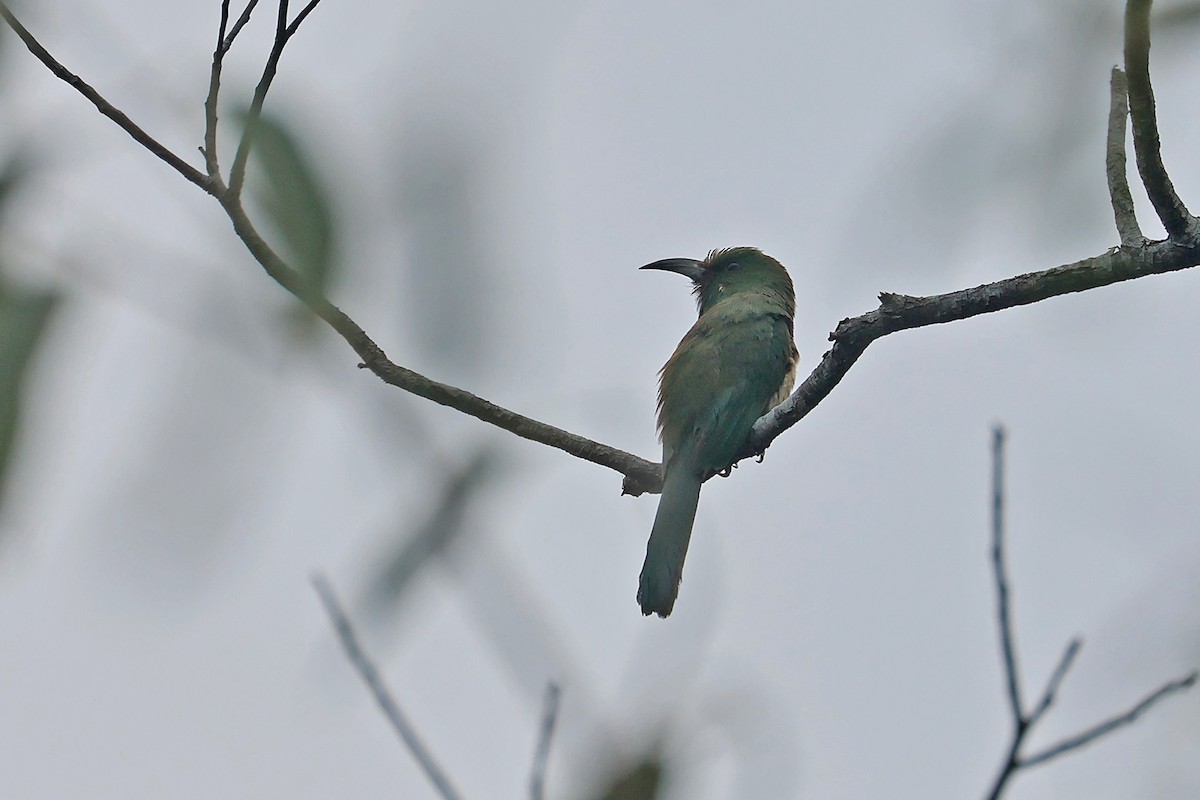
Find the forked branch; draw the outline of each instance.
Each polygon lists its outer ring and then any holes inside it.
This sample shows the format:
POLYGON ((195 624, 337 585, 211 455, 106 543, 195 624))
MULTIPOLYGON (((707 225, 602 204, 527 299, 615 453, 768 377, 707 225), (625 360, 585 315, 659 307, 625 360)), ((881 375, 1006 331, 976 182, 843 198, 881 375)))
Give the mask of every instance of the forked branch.
POLYGON ((1059 689, 1082 647, 1082 641, 1077 638, 1069 642, 1032 711, 1026 711, 1021 695, 1014 629, 1011 619, 1011 595, 1004 554, 1004 429, 998 426, 992 431, 992 565, 996 594, 998 626, 1008 701, 1012 718, 1012 733, 1003 763, 986 796, 989 800, 996 800, 1019 771, 1041 764, 1082 747, 1135 721, 1155 704, 1172 694, 1188 689, 1196 683, 1199 674, 1195 671, 1181 678, 1166 682, 1129 709, 1048 747, 1028 755, 1022 755, 1022 747, 1030 733, 1054 703, 1059 689))

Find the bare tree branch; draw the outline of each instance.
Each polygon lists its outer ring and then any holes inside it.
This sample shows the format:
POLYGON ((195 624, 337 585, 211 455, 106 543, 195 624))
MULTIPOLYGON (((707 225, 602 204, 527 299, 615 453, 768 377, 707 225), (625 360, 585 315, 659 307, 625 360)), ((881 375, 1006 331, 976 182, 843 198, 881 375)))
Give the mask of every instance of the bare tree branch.
POLYGON ((5 20, 34 56, 46 66, 54 75, 74 88, 95 105, 99 112, 113 121, 136 141, 187 179, 211 195, 216 188, 205 175, 152 137, 137 125, 125 114, 110 103, 92 87, 56 60, 16 18, 4 0, 0 0, 0 16, 5 20))
POLYGON ((547 683, 542 721, 530 779, 530 800, 544 800, 544 786, 551 742, 556 725, 562 691, 556 682, 547 683))
POLYGON ((289 37, 287 33, 287 20, 288 0, 279 0, 275 38, 261 77, 257 85, 244 121, 243 131, 236 150, 228 182, 229 190, 234 197, 239 197, 243 188, 250 150, 261 114, 266 95, 277 72, 278 64, 289 37))
POLYGON ((266 95, 277 73, 278 65, 284 49, 303 21, 317 6, 320 0, 311 0, 290 25, 287 18, 289 4, 288 0, 279 0, 274 42, 245 118, 243 132, 236 151, 229 179, 229 190, 235 197, 240 196, 244 183, 249 154, 261 115, 266 95))
POLYGON ((304 20, 315 8, 322 0, 311 0, 305 7, 287 27, 285 32, 288 37, 294 34, 296 30, 304 20))
POLYGON ((1081 747, 1135 720, 1157 702, 1170 694, 1190 688, 1197 681, 1198 673, 1194 672, 1184 678, 1166 683, 1129 710, 1027 757, 1021 756, 1021 748, 1030 733, 1054 702, 1058 691, 1082 647, 1082 641, 1077 638, 1071 640, 1052 673, 1033 712, 1025 713, 1018 686, 1018 665, 1010 616, 1008 583, 1004 555, 1003 541, 1004 533, 1003 450, 1005 435, 1001 425, 993 428, 992 447, 992 564, 997 593, 997 614, 1004 670, 1013 725, 1013 731, 1000 768, 986 796, 990 800, 996 800, 1019 771, 1045 762, 1081 747))
POLYGON ((221 178, 216 140, 218 120, 218 99, 224 56, 231 48, 238 35, 249 20, 258 0, 249 0, 242 13, 231 29, 226 33, 230 0, 222 0, 220 24, 211 67, 209 90, 205 103, 205 127, 204 144, 200 150, 205 157, 207 171, 210 179, 221 186, 222 190, 226 188, 221 178))
POLYGON ((1065 678, 1082 647, 1083 641, 1079 638, 1073 638, 1068 644, 1050 678, 1036 707, 1029 716, 1028 721, 1029 726, 1035 725, 1055 701, 1058 689, 1065 678))
POLYGON ((316 290, 303 276, 279 257, 257 231, 243 209, 238 198, 225 194, 220 199, 238 235, 269 276, 302 301, 349 343, 362 360, 362 365, 387 383, 424 398, 470 415, 524 438, 554 447, 587 461, 608 467, 628 476, 627 484, 656 492, 661 484, 660 466, 637 456, 519 414, 457 387, 435 381, 391 361, 360 326, 316 290))
POLYGON ((229 0, 222 0, 217 39, 211 66, 209 88, 204 105, 205 111, 205 123, 204 142, 200 150, 205 160, 207 174, 210 180, 220 180, 220 171, 216 143, 218 121, 217 106, 224 55, 230 49, 225 45, 229 13, 229 0))
POLYGON ((248 21, 259 0, 249 0, 241 15, 227 36, 223 41, 223 49, 226 53, 230 50, 236 38, 248 21))
POLYGON ((1137 219, 1133 199, 1129 187, 1127 173, 1126 140, 1128 121, 1128 86, 1125 74, 1119 67, 1113 67, 1110 82, 1110 110, 1108 124, 1106 155, 1106 172, 1110 197, 1117 229, 1122 247, 1138 247, 1145 241, 1137 219))
POLYGON ((1019 766, 1023 768, 1034 766, 1081 747, 1121 727, 1132 723, 1159 701, 1174 693, 1189 689, 1195 684, 1200 674, 1194 671, 1188 675, 1166 683, 1148 695, 1127 711, 1106 720, 1078 734, 1067 738, 1032 755, 1021 759, 1019 766))
POLYGON ((1176 192, 1163 164, 1156 115, 1154 95, 1149 73, 1150 29, 1150 16, 1151 0, 1128 0, 1126 7, 1124 51, 1136 162, 1144 185, 1157 214, 1170 237, 1184 237, 1196 222, 1176 192))
POLYGON ((1028 273, 971 288, 934 296, 918 297, 888 293, 881 293, 879 308, 857 317, 842 320, 830 336, 834 344, 814 370, 797 388, 789 398, 756 422, 743 458, 762 452, 779 435, 813 410, 841 380, 870 344, 880 338, 898 331, 955 321, 1037 302, 1061 295, 1089 290, 1132 279, 1190 268, 1200 263, 1200 248, 1196 244, 1166 240, 1146 243, 1143 247, 1117 248, 1098 256, 1047 270, 1028 273))
POLYGON ((992 454, 993 458, 992 477, 992 561, 996 592, 997 616, 1007 681, 1007 687, 1010 706, 1014 719, 1021 721, 1023 704, 1020 689, 1014 638, 1012 630, 1008 584, 1005 567, 1003 543, 1003 448, 1005 433, 1002 426, 997 425, 993 429, 992 454))
POLYGON ((992 533, 991 560, 996 593, 997 616, 1009 704, 1013 722, 1013 731, 1005 760, 989 794, 987 800, 994 800, 999 797, 1005 785, 1019 767, 1019 749, 1029 727, 1029 722, 1025 717, 1019 688, 1018 667, 1010 615, 1010 602, 1004 555, 1003 540, 1004 532, 1003 519, 1004 497, 1003 484, 1005 431, 1001 425, 993 427, 992 446, 992 503, 991 507, 992 533))
POLYGON ((312 577, 312 583, 333 625, 349 661, 360 675, 393 728, 408 748, 419 765, 444 800, 461 800, 461 796, 391 695, 378 671, 360 644, 351 623, 341 607, 332 588, 323 575, 317 574, 312 577))

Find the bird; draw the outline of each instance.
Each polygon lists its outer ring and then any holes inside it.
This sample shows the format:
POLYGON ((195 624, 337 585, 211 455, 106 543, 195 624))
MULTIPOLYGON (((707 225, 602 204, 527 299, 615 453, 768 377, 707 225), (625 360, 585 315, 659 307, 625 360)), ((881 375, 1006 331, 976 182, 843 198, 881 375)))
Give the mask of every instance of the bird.
POLYGON ((750 246, 712 250, 705 259, 669 258, 647 264, 639 269, 671 271, 692 279, 699 317, 661 370, 657 401, 657 426, 662 446, 664 475, 661 496, 648 543, 637 596, 643 614, 667 618, 676 602, 702 484, 710 475, 727 472, 745 446, 755 421, 789 396, 793 386, 798 355, 794 340, 795 292, 789 274, 779 261, 750 246))

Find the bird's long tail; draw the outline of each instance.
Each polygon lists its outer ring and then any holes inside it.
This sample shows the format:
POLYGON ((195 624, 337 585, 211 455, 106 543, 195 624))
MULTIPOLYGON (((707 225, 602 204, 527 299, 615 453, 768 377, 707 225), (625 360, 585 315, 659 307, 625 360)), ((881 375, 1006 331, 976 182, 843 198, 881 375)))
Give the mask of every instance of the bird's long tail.
POLYGON ((684 562, 692 530, 701 484, 699 476, 682 464, 678 464, 667 472, 660 501, 647 547, 647 553, 639 581, 638 601, 645 616, 655 613, 664 618, 670 614, 677 597, 684 562))

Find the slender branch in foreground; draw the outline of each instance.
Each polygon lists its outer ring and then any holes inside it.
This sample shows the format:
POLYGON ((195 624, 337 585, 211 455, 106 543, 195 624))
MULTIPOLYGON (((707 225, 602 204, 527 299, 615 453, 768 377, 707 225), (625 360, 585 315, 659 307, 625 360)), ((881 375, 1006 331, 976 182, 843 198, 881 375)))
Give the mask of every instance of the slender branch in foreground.
POLYGON ((341 607, 332 588, 323 575, 317 574, 312 577, 312 583, 333 625, 349 661, 361 676, 393 728, 408 748, 419 765, 444 800, 461 800, 460 795, 417 733, 414 727, 392 697, 377 669, 361 646, 351 623, 341 607))
POLYGON ((1058 690, 1074 662, 1083 645, 1082 639, 1076 637, 1069 642, 1049 680, 1037 705, 1028 718, 1028 725, 1033 727, 1056 700, 1058 690))
POLYGON ((561 696, 561 690, 557 683, 552 681, 547 684, 545 696, 543 715, 530 778, 530 800, 544 800, 544 786, 551 742, 556 725, 561 696))
POLYGON ((997 615, 1010 707, 1015 719, 1021 720, 1023 704, 1021 697, 1014 638, 1012 631, 1008 583, 1005 566, 1003 542, 1003 513, 1004 507, 1003 478, 1003 449, 1005 434, 1003 427, 998 425, 993 428, 992 453, 993 457, 992 476, 992 561, 996 592, 997 615))
POLYGON ((230 31, 228 35, 223 41, 223 49, 226 53, 230 50, 236 38, 243 28, 248 22, 254 9, 259 0, 249 0, 241 15, 230 31))
POLYGON ((1004 529, 1003 520, 1004 498, 1003 484, 1005 431, 1001 425, 993 427, 992 446, 992 503, 991 507, 992 535, 991 557, 993 576, 996 592, 997 617, 1009 705, 1013 721, 1013 731, 1008 750, 1000 771, 988 796, 988 800, 996 800, 1009 780, 1019 768, 1019 749, 1029 729, 1029 722, 1025 716, 1019 690, 1018 667, 1010 615, 1010 601, 1003 546, 1004 529))
POLYGON ((294 34, 296 30, 305 19, 315 8, 321 0, 311 0, 305 7, 287 27, 285 32, 288 37, 294 34))
POLYGON ((1148 195, 1164 227, 1171 237, 1183 237, 1196 222, 1176 192, 1163 164, 1156 115, 1154 95, 1149 73, 1150 29, 1150 16, 1151 0, 1128 0, 1126 7, 1124 53, 1128 85, 1129 107, 1133 122, 1134 149, 1139 172, 1148 195))
POLYGON ((1052 673, 1033 711, 1027 714, 1023 708, 1018 685, 1018 665, 1015 653, 1015 640, 1010 619, 1009 592, 1004 556, 1003 491, 1003 450, 1005 434, 1001 425, 993 428, 992 449, 992 565, 997 597, 997 614, 1007 691, 1013 724, 1013 731, 1001 767, 986 796, 990 800, 997 800, 1011 780, 1020 770, 1035 766, 1082 747, 1123 726, 1132 723, 1156 703, 1169 695, 1189 688, 1197 681, 1198 675, 1195 671, 1181 679, 1168 682, 1147 696, 1132 708, 1029 756, 1021 756, 1021 749, 1028 736, 1055 701, 1059 689, 1082 647, 1082 641, 1077 638, 1071 640, 1052 673))
POLYGON ((210 194, 214 191, 213 185, 202 172, 189 164, 138 126, 125 114, 110 103, 91 86, 58 62, 16 18, 6 3, 0 0, 0 15, 8 24, 35 57, 40 61, 57 77, 73 87, 92 103, 102 115, 108 117, 140 144, 174 169, 186 179, 210 194))
POLYGON ((1194 686, 1200 676, 1196 670, 1185 677, 1168 682, 1149 694, 1126 712, 1114 716, 1080 733, 1070 737, 1022 759, 1019 766, 1023 768, 1034 766, 1081 747, 1121 727, 1132 723, 1159 701, 1172 694, 1186 690, 1194 686))
POLYGON ((1107 133, 1106 160, 1106 172, 1110 197, 1117 229, 1122 247, 1136 247, 1146 241, 1138 222, 1127 176, 1126 137, 1129 113, 1128 106, 1128 86, 1125 74, 1119 67, 1113 67, 1110 82, 1110 109, 1107 133))

